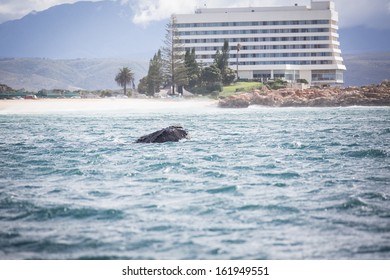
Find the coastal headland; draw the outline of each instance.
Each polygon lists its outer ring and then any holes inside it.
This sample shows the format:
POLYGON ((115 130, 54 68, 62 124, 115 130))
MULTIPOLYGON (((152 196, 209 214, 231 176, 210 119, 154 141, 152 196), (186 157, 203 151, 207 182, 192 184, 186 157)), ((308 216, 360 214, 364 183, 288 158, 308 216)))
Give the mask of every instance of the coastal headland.
POLYGON ((0 113, 29 113, 52 112, 93 111, 130 110, 136 112, 153 112, 160 109, 177 111, 178 109, 183 110, 195 110, 200 107, 209 106, 224 108, 246 108, 252 105, 257 105, 271 107, 331 107, 354 106, 390 106, 390 81, 386 80, 379 84, 359 87, 328 87, 303 89, 285 88, 274 90, 265 85, 255 89, 239 92, 229 96, 223 97, 220 96, 217 101, 212 98, 191 96, 191 98, 180 97, 172 98, 117 98, 113 97, 109 98, 60 98, 56 99, 44 98, 40 98, 33 100, 26 100, 21 98, 10 100, 0 99, 0 113))
POLYGON ((251 105, 257 105, 275 107, 327 107, 350 106, 390 106, 390 81, 386 80, 379 84, 359 87, 349 87, 345 88, 337 87, 312 88, 306 89, 299 89, 285 88, 276 90, 272 90, 265 86, 250 92, 243 92, 219 99, 218 106, 224 108, 245 108, 251 105))

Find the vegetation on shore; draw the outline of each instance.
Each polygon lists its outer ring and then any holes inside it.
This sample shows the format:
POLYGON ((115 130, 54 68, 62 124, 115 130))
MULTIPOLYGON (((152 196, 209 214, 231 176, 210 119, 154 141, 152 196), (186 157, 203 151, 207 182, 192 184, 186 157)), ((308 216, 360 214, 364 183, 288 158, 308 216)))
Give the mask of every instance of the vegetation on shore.
MULTIPOLYGON (((72 90, 54 89, 48 90, 44 89, 37 91, 27 91, 23 89, 16 90, 4 84, 0 84, 0 99, 18 99, 25 98, 28 96, 34 96, 34 95, 38 98, 58 99, 67 98, 100 98, 113 97, 126 98, 129 96, 125 96, 122 91, 118 90, 98 90, 92 91, 82 90, 78 90, 70 91, 72 90)), ((127 91, 131 95, 133 91, 132 89, 127 91)))
MULTIPOLYGON (((348 87, 344 88, 338 87, 324 87, 320 88, 316 87, 306 89, 282 88, 276 90, 271 88, 274 81, 264 84, 257 82, 241 82, 233 84, 224 88, 226 91, 222 92, 219 97, 218 106, 222 108, 245 108, 251 105, 257 105, 275 107, 324 107, 347 106, 390 106, 390 81, 385 80, 381 84, 358 87, 348 87)), ((35 95, 39 98, 105 98, 109 97, 124 98, 128 98, 120 91, 105 90, 93 91, 70 91, 57 89, 55 90, 42 90, 38 92, 28 92, 21 90, 16 90, 4 84, 0 84, 0 99, 16 99, 27 98, 35 95)), ((205 96, 202 98, 208 98, 211 96, 205 96)))
POLYGON ((231 85, 225 86, 224 85, 223 90, 220 94, 221 97, 226 97, 239 92, 245 92, 252 91, 259 88, 263 85, 261 82, 247 82, 239 81, 241 82, 232 83, 231 85))
POLYGON ((115 80, 119 86, 120 85, 124 90, 124 96, 127 96, 127 85, 133 85, 134 88, 134 75, 131 70, 127 67, 124 67, 120 69, 118 74, 116 75, 115 80))
POLYGON ((176 26, 176 18, 172 16, 170 22, 167 24, 164 45, 154 56, 149 63, 149 67, 148 74, 140 80, 138 87, 138 92, 149 96, 153 96, 163 88, 167 89, 168 94, 173 95, 177 94, 181 95, 186 91, 199 95, 211 95, 216 98, 223 89, 223 86, 229 85, 235 80, 236 74, 228 65, 229 53, 230 49, 228 41, 225 41, 221 49, 217 49, 214 57, 214 63, 210 65, 206 66, 199 64, 196 60, 195 48, 185 50, 177 31, 176 26))

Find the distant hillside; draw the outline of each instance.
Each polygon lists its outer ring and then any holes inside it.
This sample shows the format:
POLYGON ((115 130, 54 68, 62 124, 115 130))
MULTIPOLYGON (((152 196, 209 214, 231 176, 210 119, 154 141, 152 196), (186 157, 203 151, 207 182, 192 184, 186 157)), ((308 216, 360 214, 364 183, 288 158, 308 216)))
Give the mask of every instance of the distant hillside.
POLYGON ((347 70, 344 75, 345 86, 359 86, 373 84, 377 84, 381 82, 386 79, 390 81, 390 52, 383 53, 375 53, 355 54, 351 54, 343 55, 344 60, 347 70))
POLYGON ((360 26, 358 27, 342 28, 339 30, 341 49, 343 53, 362 53, 385 52, 390 52, 390 29, 374 29, 360 26))
POLYGON ((120 67, 130 67, 135 74, 136 82, 146 75, 148 64, 145 62, 136 62, 130 59, 81 59, 59 60, 32 58, 16 58, 14 59, 0 59, 0 84, 5 84, 13 88, 18 89, 24 88, 27 90, 53 89, 57 88, 64 89, 78 89, 78 88, 91 90, 102 89, 115 89, 120 87, 113 81, 120 67))
MULTIPOLYGON (((79 59, 61 60, 30 58, 16 58, 12 59, 0 59, 0 84, 5 84, 16 89, 24 88, 30 90, 50 89, 57 88, 68 89, 79 88, 92 90, 99 89, 114 89, 118 88, 114 80, 119 68, 126 66, 130 67, 133 71, 137 82, 147 74, 148 64, 148 60, 143 60, 135 61, 131 59, 79 59)), ((343 55, 347 69, 344 76, 345 86, 353 85, 358 86, 372 84, 376 84, 386 79, 390 79, 390 52, 385 53, 375 53, 363 54, 343 55)))
POLYGON ((133 14, 130 4, 122 6, 121 1, 103 1, 95 2, 84 1, 71 4, 65 4, 52 7, 44 11, 31 13, 21 19, 0 23, 0 57, 38 57, 67 59, 82 58, 90 58, 121 57, 149 59, 162 44, 162 40, 165 34, 165 21, 155 22, 145 27, 136 25, 132 22, 133 14))

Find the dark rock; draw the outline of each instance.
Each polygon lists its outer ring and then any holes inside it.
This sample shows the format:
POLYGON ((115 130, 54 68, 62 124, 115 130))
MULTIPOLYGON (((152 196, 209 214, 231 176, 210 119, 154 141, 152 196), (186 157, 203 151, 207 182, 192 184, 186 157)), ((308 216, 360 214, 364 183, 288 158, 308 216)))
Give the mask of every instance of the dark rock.
POLYGON ((182 127, 180 126, 169 126, 169 127, 162 129, 147 135, 145 135, 139 138, 136 142, 137 143, 157 143, 172 142, 176 142, 180 140, 185 138, 189 138, 188 132, 182 127))
POLYGON ((250 101, 241 97, 231 96, 224 99, 221 99, 218 104, 220 108, 245 108, 249 107, 250 103, 250 101))
POLYGON ((245 108, 251 105, 257 105, 277 107, 308 107, 323 107, 346 106, 390 106, 390 81, 385 81, 380 84, 360 87, 338 88, 340 87, 313 88, 300 90, 286 89, 262 91, 256 90, 251 93, 242 93, 230 96, 219 101, 219 106, 225 108, 245 108))

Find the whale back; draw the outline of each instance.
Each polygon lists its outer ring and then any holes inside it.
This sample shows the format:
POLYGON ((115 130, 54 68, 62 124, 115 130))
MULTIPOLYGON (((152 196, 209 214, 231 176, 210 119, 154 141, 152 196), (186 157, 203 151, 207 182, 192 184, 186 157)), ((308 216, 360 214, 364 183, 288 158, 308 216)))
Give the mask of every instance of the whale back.
POLYGON ((178 125, 174 126, 171 126, 143 136, 138 139, 137 139, 136 143, 157 143, 172 142, 176 142, 182 139, 187 138, 188 138, 188 132, 181 126, 176 126, 178 125))

